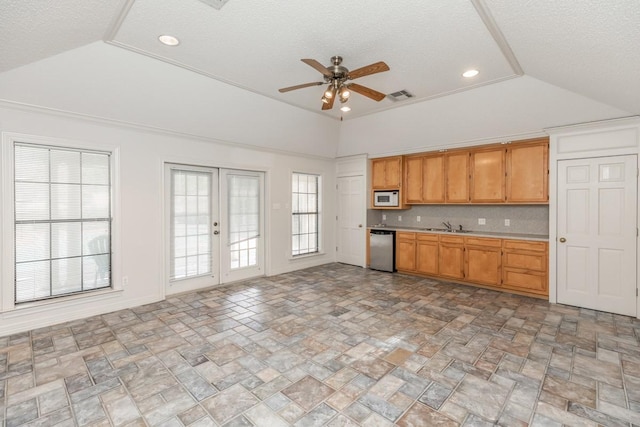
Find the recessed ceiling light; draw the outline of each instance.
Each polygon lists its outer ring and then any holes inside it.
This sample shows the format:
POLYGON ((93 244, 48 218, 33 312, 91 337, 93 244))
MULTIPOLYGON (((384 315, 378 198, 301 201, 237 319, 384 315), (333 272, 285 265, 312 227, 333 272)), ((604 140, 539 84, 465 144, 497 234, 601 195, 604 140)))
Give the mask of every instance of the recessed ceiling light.
POLYGON ((158 37, 158 40, 162 43, 168 46, 176 46, 180 44, 180 42, 176 37, 169 35, 162 35, 158 37))
POLYGON ((348 112, 352 110, 351 109, 350 107, 345 105, 340 108, 340 110, 344 112, 348 112))
POLYGON ((471 69, 466 71, 462 74, 463 77, 468 78, 474 77, 478 75, 479 73, 479 71, 475 69, 471 69))

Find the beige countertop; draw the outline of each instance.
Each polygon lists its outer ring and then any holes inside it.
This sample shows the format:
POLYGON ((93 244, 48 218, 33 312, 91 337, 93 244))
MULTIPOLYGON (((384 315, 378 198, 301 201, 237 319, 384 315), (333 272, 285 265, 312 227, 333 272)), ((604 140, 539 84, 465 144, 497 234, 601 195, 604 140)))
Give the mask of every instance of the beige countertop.
POLYGON ((372 229, 390 230, 397 231, 415 232, 436 234, 455 235, 457 236, 482 237, 525 240, 540 241, 548 242, 549 238, 548 235, 527 234, 521 233, 484 232, 475 230, 460 232, 456 232, 436 231, 418 227, 407 227, 387 225, 378 225, 368 225, 367 228, 372 229))

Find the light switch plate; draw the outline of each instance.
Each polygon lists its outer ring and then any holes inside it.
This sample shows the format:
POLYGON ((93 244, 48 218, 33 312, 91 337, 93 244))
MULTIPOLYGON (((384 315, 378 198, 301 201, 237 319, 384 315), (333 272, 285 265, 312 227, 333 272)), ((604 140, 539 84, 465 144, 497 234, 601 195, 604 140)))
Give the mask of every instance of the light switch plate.
POLYGON ((382 218, 383 221, 387 219, 386 216, 386 214, 384 214, 383 213, 382 218))
POLYGON ((481 225, 486 225, 486 219, 484 218, 479 218, 478 220, 478 224, 481 225))
POLYGON ((504 221, 504 225, 508 227, 509 225, 510 227, 510 219, 505 219, 504 221))
POLYGON ((401 222, 402 220, 402 216, 400 215, 398 215, 398 221, 401 222))
POLYGON ((416 220, 417 222, 421 222, 421 216, 418 215, 416 218, 416 220))

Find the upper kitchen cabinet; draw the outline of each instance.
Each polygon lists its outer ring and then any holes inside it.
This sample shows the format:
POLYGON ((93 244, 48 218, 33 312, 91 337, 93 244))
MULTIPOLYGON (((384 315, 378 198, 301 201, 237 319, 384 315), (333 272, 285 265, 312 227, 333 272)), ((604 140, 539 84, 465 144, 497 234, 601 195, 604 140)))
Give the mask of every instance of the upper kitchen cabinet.
POLYGON ((372 189, 393 190, 397 190, 401 188, 402 174, 402 156, 395 156, 393 157, 379 158, 371 160, 371 177, 372 189))
POLYGON ((507 145, 506 152, 506 199, 507 203, 548 203, 548 155, 549 147, 548 138, 542 138, 507 145))
POLYGON ((404 189, 405 203, 412 204, 445 203, 445 163, 443 154, 437 154, 435 155, 429 155, 409 156, 405 157, 404 170, 404 176, 405 180, 404 189))
POLYGON ((471 203, 504 203, 505 199, 505 150, 503 146, 500 146, 489 149, 482 149, 471 151, 470 158, 471 179, 470 180, 470 199, 471 203))
POLYGON ((444 157, 445 161, 446 189, 446 203, 469 203, 469 188, 470 184, 469 173, 469 151, 458 151, 446 153, 444 157))

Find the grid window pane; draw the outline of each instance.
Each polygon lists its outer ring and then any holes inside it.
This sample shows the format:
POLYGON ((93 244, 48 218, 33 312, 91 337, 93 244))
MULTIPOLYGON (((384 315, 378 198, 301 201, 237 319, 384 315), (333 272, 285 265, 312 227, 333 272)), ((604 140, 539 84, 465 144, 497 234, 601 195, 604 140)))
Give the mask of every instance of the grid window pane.
POLYGON ((17 225, 15 230, 16 248, 16 262, 23 262, 44 260, 49 258, 50 248, 50 241, 49 237, 50 231, 50 224, 33 224, 27 223, 17 225))
POLYGON ((51 200, 56 202, 51 204, 51 219, 57 220, 61 220, 81 218, 80 206, 81 202, 81 186, 74 184, 51 184, 51 200))
POLYGON ((15 170, 15 272, 15 302, 20 303, 101 288, 110 287, 111 253, 110 157, 110 153, 89 153, 79 150, 20 144, 14 146, 15 170))
POLYGON ((109 159, 103 155, 91 153, 82 153, 81 160, 82 158, 82 181, 86 184, 105 185, 109 185, 110 179, 109 159))
POLYGON ((295 173, 292 176, 292 255, 295 256, 319 252, 318 226, 319 220, 319 182, 320 178, 319 175, 295 173))
POLYGON ((83 240, 82 229, 82 224, 79 222, 66 222, 64 223, 57 223, 51 224, 51 254, 52 258, 59 258, 78 257, 82 255, 82 244, 83 240))
POLYGON ((50 154, 51 182, 56 183, 77 184, 81 184, 81 153, 76 151, 56 150, 51 150, 50 154))

